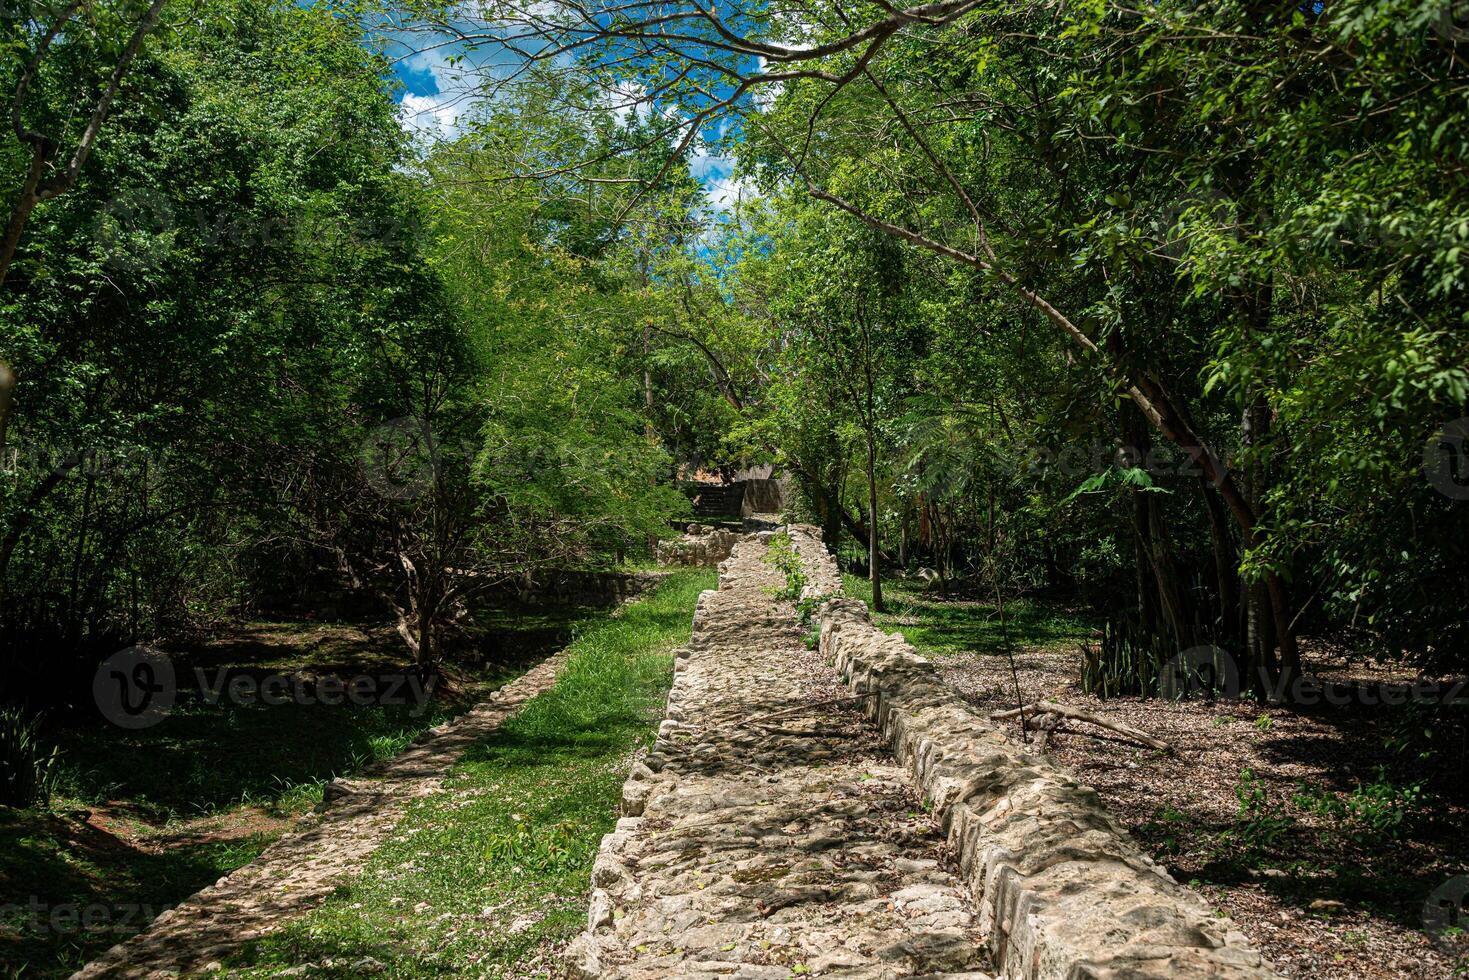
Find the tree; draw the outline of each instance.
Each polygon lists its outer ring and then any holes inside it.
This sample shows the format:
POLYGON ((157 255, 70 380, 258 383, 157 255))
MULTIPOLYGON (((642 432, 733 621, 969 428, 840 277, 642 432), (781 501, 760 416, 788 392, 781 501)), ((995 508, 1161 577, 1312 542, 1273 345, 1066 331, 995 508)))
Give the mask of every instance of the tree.
MULTIPOLYGON (((14 465, 0 491, 0 570, 6 655, 18 671, 84 669, 87 656, 135 639, 177 631, 200 612, 247 601, 254 586, 237 578, 250 531, 266 539, 283 529, 269 484, 270 450, 291 432, 326 440, 321 429, 300 429, 293 399, 305 387, 359 373, 373 314, 398 285, 409 234, 401 207, 403 138, 391 102, 380 89, 377 63, 352 32, 319 11, 243 3, 174 33, 171 46, 138 53, 130 79, 138 97, 113 101, 111 137, 98 143, 72 191, 34 210, 23 251, 0 306, 0 355, 25 378, 24 410, 10 425, 14 465), (56 651, 44 659, 25 655, 36 648, 56 651)), ((340 398, 340 383, 313 388, 325 399, 340 398)))
MULTIPOLYGON (((147 36, 158 25, 166 0, 152 0, 133 26, 116 56, 68 159, 58 172, 49 173, 61 148, 61 140, 32 128, 28 99, 56 38, 64 33, 69 50, 79 44, 74 32, 67 27, 78 25, 78 16, 84 6, 81 0, 73 0, 45 21, 48 12, 40 9, 19 20, 17 35, 22 38, 35 36, 35 43, 14 87, 10 110, 12 130, 18 142, 29 147, 30 160, 0 241, 0 286, 4 285, 24 228, 36 206, 73 188, 112 110, 112 105, 147 36), (39 26, 34 34, 27 29, 32 22, 39 26)), ((99 32, 115 11, 92 7, 85 11, 99 32)), ((115 12, 126 16, 126 7, 115 12)), ((69 114, 76 106, 67 106, 69 114)), ((54 109, 48 115, 58 115, 54 109)))
MULTIPOLYGON (((797 16, 772 16, 764 9, 614 5, 593 15, 570 4, 493 10, 526 58, 551 60, 582 52, 577 71, 612 71, 674 107, 668 127, 686 139, 726 114, 739 117, 750 157, 773 185, 787 179, 853 219, 977 275, 989 300, 1034 312, 1093 370, 1096 396, 1129 401, 1151 428, 1203 471, 1207 521, 1219 549, 1239 548, 1252 659, 1266 686, 1287 689, 1299 671, 1297 581, 1306 567, 1337 577, 1348 567, 1323 568, 1289 512, 1312 508, 1311 496, 1280 483, 1298 464, 1299 434, 1280 429, 1293 408, 1294 379, 1324 375, 1298 371, 1307 337, 1324 338, 1323 299, 1339 311, 1380 384, 1399 391, 1405 322, 1423 319, 1427 341, 1410 345, 1422 364, 1408 443, 1425 438, 1462 403, 1461 350, 1436 327, 1458 316, 1444 300, 1460 294, 1464 190, 1461 143, 1445 134, 1460 131, 1461 32, 1443 29, 1438 10, 1406 4, 1351 3, 1311 9, 1250 4, 999 8, 959 0, 899 8, 808 7, 797 16), (1331 269, 1345 258, 1352 264, 1350 299, 1331 269), (1235 543, 1220 538, 1214 516, 1227 515, 1235 543), (755 102, 752 91, 779 86, 779 96, 755 102)), ((1391 470, 1412 472, 1413 447, 1397 443, 1391 470)), ((1348 574, 1369 591, 1380 578, 1360 566, 1348 574)), ((1154 542, 1162 525, 1146 518, 1154 542)))
POLYGON ((798 200, 787 198, 781 220, 772 224, 773 246, 783 292, 771 306, 784 336, 784 370, 809 397, 783 399, 787 414, 778 427, 783 430, 798 428, 817 406, 830 403, 833 390, 844 412, 832 421, 838 439, 855 429, 864 475, 868 569, 876 609, 883 609, 880 486, 884 432, 901 411, 911 360, 922 355, 922 339, 912 320, 913 303, 902 257, 890 240, 854 227, 798 200))
MULTIPOLYGON (((14 87, 11 103, 11 128, 18 142, 29 147, 30 158, 0 239, 0 289, 4 286, 25 226, 37 205, 73 188, 110 113, 113 102, 147 35, 157 26, 166 0, 153 0, 137 21, 116 60, 68 159, 58 172, 49 173, 60 150, 59 140, 30 127, 27 100, 56 37, 65 32, 69 50, 78 43, 66 26, 74 24, 83 6, 82 0, 74 0, 44 23, 47 11, 35 11, 17 20, 10 43, 21 47, 34 36, 35 43, 14 87), (29 29, 32 24, 40 25, 35 32, 29 29)), ((15 381, 13 368, 0 359, 0 453, 4 450, 15 381)), ((106 14, 89 7, 88 14, 97 19, 106 19, 106 14)))

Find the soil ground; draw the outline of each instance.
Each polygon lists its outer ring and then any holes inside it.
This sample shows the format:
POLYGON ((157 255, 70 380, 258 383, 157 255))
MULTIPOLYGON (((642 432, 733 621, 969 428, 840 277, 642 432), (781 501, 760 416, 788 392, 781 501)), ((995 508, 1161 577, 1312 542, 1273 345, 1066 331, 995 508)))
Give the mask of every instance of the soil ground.
MULTIPOLYGON (((1114 813, 1177 879, 1194 885, 1242 928, 1284 975, 1321 980, 1452 977, 1469 973, 1463 933, 1431 937, 1424 927, 1424 904, 1437 891, 1469 874, 1469 801, 1465 798, 1463 724, 1425 716, 1414 707, 1332 706, 1303 710, 1236 700, 1213 703, 1120 697, 1102 701, 1079 690, 1081 646, 1089 637, 1089 627, 1067 611, 1025 601, 1010 605, 1007 630, 1015 652, 1013 674, 996 609, 988 603, 936 595, 919 583, 887 582, 889 610, 878 622, 903 634, 939 665, 945 679, 983 712, 1014 708, 1018 701, 1052 701, 1127 723, 1171 743, 1172 754, 1134 747, 1103 732, 1053 735, 1046 750, 1095 788, 1114 813)), ((1371 685, 1413 679, 1401 669, 1352 662, 1338 649, 1307 643, 1307 668, 1323 678, 1371 685)), ((847 592, 866 598, 865 582, 849 578, 847 592)))

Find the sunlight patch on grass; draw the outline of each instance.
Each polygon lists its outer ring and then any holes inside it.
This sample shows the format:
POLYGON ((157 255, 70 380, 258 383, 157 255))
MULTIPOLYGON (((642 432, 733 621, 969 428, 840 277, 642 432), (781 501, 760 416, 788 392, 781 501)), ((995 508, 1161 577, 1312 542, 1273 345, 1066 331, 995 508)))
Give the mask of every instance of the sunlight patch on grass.
MULTIPOLYGON (((1007 600, 1003 626, 995 604, 968 598, 951 598, 929 591, 925 583, 894 579, 883 582, 887 611, 874 616, 875 623, 884 630, 902 632, 907 640, 926 655, 944 657, 1003 654, 1007 640, 1014 649, 1053 649, 1073 646, 1087 637, 1092 629, 1084 617, 1055 605, 1023 597, 1007 600)), ((871 584, 864 578, 843 574, 843 591, 850 596, 871 604, 871 584)))

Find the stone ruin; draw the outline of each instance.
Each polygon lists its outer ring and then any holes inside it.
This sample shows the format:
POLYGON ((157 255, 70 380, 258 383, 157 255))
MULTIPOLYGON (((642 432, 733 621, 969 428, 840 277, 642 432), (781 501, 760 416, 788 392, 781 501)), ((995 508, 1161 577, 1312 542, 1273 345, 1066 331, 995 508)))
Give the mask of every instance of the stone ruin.
POLYGON ((873 626, 865 603, 840 597, 841 577, 816 528, 796 525, 787 529, 806 569, 808 585, 802 598, 827 600, 816 610, 820 651, 832 661, 900 761, 912 772, 945 832, 978 903, 979 922, 999 976, 1029 978, 1272 978, 1278 976, 1242 933, 1195 892, 1177 883, 1117 822, 1092 790, 1044 755, 1033 752, 967 705, 900 634, 889 634, 873 626))
POLYGON ((665 718, 651 751, 633 764, 616 831, 604 838, 594 867, 588 929, 567 950, 570 971, 579 978, 780 980, 794 975, 961 980, 1263 980, 1279 976, 1233 924, 1155 863, 1079 779, 969 707, 903 637, 876 629, 863 603, 841 596, 841 575, 815 527, 786 528, 805 568, 820 644, 810 651, 791 604, 774 596, 781 576, 761 559, 770 533, 744 536, 720 567, 719 589, 701 595, 688 647, 679 651, 665 718))
POLYGON ((714 568, 729 557, 734 545, 742 536, 739 532, 705 527, 697 524, 689 524, 686 529, 686 533, 676 538, 659 541, 655 547, 655 556, 658 564, 672 566, 714 568))

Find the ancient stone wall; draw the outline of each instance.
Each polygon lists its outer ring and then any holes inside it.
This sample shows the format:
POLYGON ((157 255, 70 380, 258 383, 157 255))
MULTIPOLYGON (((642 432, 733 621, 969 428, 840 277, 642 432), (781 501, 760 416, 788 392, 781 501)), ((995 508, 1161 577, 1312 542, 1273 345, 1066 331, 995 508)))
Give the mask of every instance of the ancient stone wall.
POLYGON ((771 478, 765 479, 752 479, 745 481, 743 496, 740 512, 741 517, 749 517, 756 514, 778 514, 784 509, 785 501, 784 486, 780 480, 771 478))
POLYGON ((788 531, 807 568, 806 598, 826 597, 817 612, 821 652, 832 659, 854 694, 865 695, 865 707, 900 761, 910 770, 941 821, 979 906, 980 925, 999 973, 1006 978, 1260 978, 1277 976, 1241 933, 1190 890, 1178 884, 1133 841, 1103 807, 1093 791, 1046 758, 1015 743, 942 683, 936 670, 900 636, 875 629, 862 602, 840 597, 841 578, 815 527, 793 526, 788 531))
POLYGON ((739 532, 727 530, 706 528, 699 525, 689 525, 688 532, 680 537, 657 542, 655 549, 655 557, 659 565, 714 568, 729 557, 734 546, 741 536, 739 532))
POLYGON ((529 572, 513 585, 514 596, 521 601, 531 603, 602 605, 618 605, 631 600, 657 587, 667 573, 655 572, 630 572, 551 568, 529 572))
POLYGON ((991 980, 973 908, 908 772, 896 764, 819 653, 808 648, 790 602, 775 595, 785 576, 763 560, 770 533, 747 536, 720 567, 719 589, 700 596, 688 647, 679 651, 665 719, 650 752, 633 765, 615 831, 604 838, 593 866, 588 928, 566 952, 573 976, 598 980, 785 980, 794 976, 944 980, 991 980))

